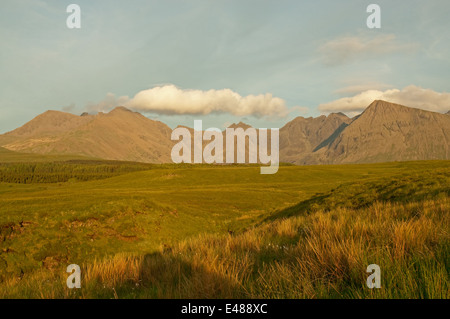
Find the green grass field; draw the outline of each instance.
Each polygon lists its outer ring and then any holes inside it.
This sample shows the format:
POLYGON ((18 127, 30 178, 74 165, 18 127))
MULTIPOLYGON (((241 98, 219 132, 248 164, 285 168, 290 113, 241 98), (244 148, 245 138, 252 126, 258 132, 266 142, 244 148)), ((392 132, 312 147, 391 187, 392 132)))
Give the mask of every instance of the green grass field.
POLYGON ((260 175, 258 166, 154 165, 68 158, 48 157, 37 164, 34 158, 8 154, 4 161, 0 155, 0 175, 4 171, 0 189, 0 298, 169 298, 209 297, 222 298, 364 298, 368 297, 427 298, 448 298, 450 182, 450 161, 441 161, 329 166, 282 166, 276 175, 260 175), (379 263, 383 272, 383 289, 370 290, 365 285, 365 267, 371 263, 379 263), (82 265, 82 289, 69 290, 64 283, 68 275, 64 269, 70 264, 82 265), (15 183, 10 182, 12 172, 18 176, 15 183), (38 169, 42 179, 32 179, 38 169))

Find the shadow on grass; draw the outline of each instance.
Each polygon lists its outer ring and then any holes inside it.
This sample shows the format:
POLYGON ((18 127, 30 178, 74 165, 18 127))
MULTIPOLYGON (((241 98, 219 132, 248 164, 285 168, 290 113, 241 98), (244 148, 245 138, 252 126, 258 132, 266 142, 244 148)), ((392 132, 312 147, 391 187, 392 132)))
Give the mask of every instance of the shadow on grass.
POLYGON ((286 218, 294 216, 298 216, 303 214, 307 214, 313 211, 328 198, 332 195, 330 194, 316 194, 311 198, 289 207, 278 211, 264 219, 262 223, 274 221, 278 219, 286 218))
POLYGON ((186 262, 182 256, 174 256, 172 252, 169 250, 162 253, 154 253, 145 255, 140 267, 139 274, 139 279, 143 286, 146 298, 168 298, 172 299, 187 298, 197 299, 202 298, 241 298, 245 297, 242 293, 237 283, 230 279, 218 274, 213 265, 205 265, 198 262, 186 262))

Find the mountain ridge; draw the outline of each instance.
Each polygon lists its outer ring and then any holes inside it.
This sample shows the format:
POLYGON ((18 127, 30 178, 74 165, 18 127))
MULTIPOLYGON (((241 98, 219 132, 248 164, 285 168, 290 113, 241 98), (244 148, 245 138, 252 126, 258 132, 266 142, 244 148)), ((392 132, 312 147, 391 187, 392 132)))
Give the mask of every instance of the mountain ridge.
POLYGON ((137 112, 133 112, 121 107, 117 107, 107 114, 101 112, 96 115, 89 115, 79 116, 68 113, 53 111, 44 112, 17 129, 0 136, 0 146, 13 151, 44 154, 71 154, 115 160, 124 160, 148 162, 168 162, 170 158, 171 143, 169 145, 171 129, 162 122, 151 120, 137 112), (29 133, 34 127, 34 134, 29 133))
MULTIPOLYGON (((358 117, 350 118, 342 113, 332 113, 314 118, 297 117, 284 125, 280 130, 280 161, 303 165, 320 164, 361 163, 407 160, 450 159, 450 111, 444 114, 417 109, 376 99, 358 117)), ((172 129, 162 122, 149 119, 138 112, 119 106, 107 113, 100 112, 95 115, 85 113, 78 115, 57 111, 47 111, 37 116, 17 129, 0 135, 0 147, 10 151, 44 154, 72 154, 106 159, 161 163, 171 162, 171 150, 176 141, 170 140, 172 129)), ((252 126, 242 122, 230 124, 230 128, 241 127, 245 129, 252 126)))
POLYGON ((443 114, 409 107, 380 100, 376 100, 372 103, 347 127, 341 133, 322 153, 317 156, 317 162, 326 164, 349 163, 367 163, 383 161, 417 160, 428 159, 450 159, 450 118, 443 114))

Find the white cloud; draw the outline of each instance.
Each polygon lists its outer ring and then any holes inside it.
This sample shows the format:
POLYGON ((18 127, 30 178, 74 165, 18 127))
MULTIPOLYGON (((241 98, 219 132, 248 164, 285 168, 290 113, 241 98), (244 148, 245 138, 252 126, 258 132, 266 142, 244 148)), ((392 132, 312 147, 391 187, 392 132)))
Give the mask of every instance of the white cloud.
POLYGON ((346 95, 351 94, 355 94, 370 90, 380 90, 385 89, 392 88, 392 86, 387 84, 375 82, 370 82, 370 83, 351 85, 345 87, 334 91, 334 93, 345 96, 346 95))
POLYGON ((127 107, 136 111, 170 115, 178 114, 205 115, 213 113, 228 113, 237 116, 244 116, 251 115, 257 117, 271 116, 280 117, 286 116, 289 112, 283 99, 277 97, 273 97, 270 93, 255 95, 242 96, 235 92, 229 89, 213 90, 204 91, 200 90, 184 90, 172 85, 164 85, 141 91, 136 94, 133 98, 123 97, 116 99, 114 95, 109 93, 103 101, 95 105, 88 106, 90 109, 94 108, 98 110, 110 109, 118 105, 122 105, 127 107))
POLYGON ((387 54, 395 52, 410 52, 415 51, 418 47, 418 45, 414 43, 398 43, 394 34, 388 34, 384 35, 380 35, 370 38, 364 36, 342 37, 329 41, 318 48, 318 51, 324 64, 328 66, 335 66, 351 62, 358 59, 365 58, 375 58, 387 54))
POLYGON ((383 91, 375 90, 368 90, 354 96, 343 98, 327 103, 319 105, 319 110, 324 113, 333 112, 343 112, 352 115, 360 113, 375 100, 382 100, 407 106, 442 113, 450 110, 450 93, 444 92, 442 93, 412 85, 411 85, 401 90, 397 89, 392 89, 383 91))

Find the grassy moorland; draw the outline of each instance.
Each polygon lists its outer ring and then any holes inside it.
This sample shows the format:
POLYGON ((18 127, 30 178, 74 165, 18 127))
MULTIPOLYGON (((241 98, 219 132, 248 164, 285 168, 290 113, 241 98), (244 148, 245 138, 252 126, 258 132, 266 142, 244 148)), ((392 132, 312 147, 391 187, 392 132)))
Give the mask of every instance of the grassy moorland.
MULTIPOLYGON (((65 161, 48 161, 43 167, 52 172, 53 168, 63 177, 54 183, 44 178, 21 183, 0 182, 0 298, 184 298, 195 297, 232 298, 374 298, 385 297, 408 298, 449 298, 449 263, 450 161, 442 161, 330 166, 282 166, 276 175, 260 175, 258 166, 213 166, 139 165, 134 163, 70 162, 65 161), (82 265, 82 289, 73 290, 67 289, 65 268, 72 263, 82 265), (371 290, 366 287, 366 266, 373 263, 378 264, 382 271, 382 289, 371 290)), ((9 167, 17 168, 18 163, 10 160, 9 167)), ((24 174, 29 172, 29 163, 24 166, 24 174)))

